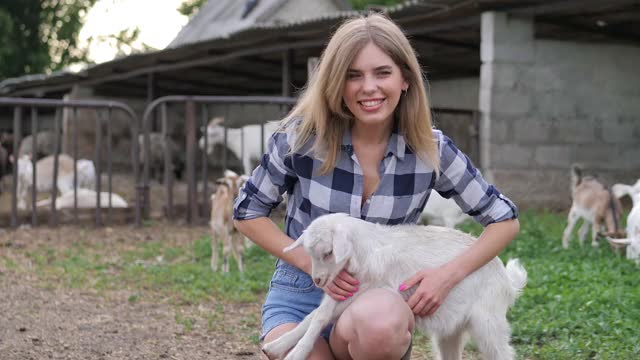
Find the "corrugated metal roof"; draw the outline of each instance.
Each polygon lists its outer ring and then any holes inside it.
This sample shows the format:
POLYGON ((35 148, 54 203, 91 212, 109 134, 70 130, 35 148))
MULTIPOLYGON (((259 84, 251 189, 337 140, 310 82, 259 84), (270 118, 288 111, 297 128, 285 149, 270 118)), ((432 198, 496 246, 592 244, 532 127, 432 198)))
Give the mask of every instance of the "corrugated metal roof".
POLYGON ((260 24, 276 24, 298 19, 310 13, 317 14, 326 14, 345 9, 344 2, 331 0, 213 0, 206 3, 168 46, 168 48, 175 48, 194 43, 228 37, 233 34, 260 24))

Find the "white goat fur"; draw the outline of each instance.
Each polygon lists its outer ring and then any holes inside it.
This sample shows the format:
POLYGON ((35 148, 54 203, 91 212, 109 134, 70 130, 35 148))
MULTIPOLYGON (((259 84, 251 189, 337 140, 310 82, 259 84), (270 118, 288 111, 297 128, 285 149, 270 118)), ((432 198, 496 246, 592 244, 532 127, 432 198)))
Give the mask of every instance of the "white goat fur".
MULTIPOLYGON (((18 206, 21 210, 26 208, 26 194, 28 189, 32 186, 33 176, 33 164, 28 156, 22 156, 17 160, 18 172, 18 182, 17 186, 18 206)), ((36 162, 36 192, 48 191, 52 189, 54 182, 53 175, 54 159, 54 155, 50 155, 41 159, 36 162)), ((62 194, 73 190, 74 179, 73 164, 73 158, 65 154, 58 155, 58 172, 57 189, 62 194)), ((96 174, 95 167, 92 161, 84 159, 79 159, 76 164, 77 168, 77 184, 78 188, 95 189, 96 174)))
POLYGON ((457 225, 464 222, 470 218, 467 214, 466 215, 454 200, 442 197, 437 191, 431 191, 429 198, 421 215, 421 222, 425 224, 443 226, 453 228, 457 225))
POLYGON ((626 246, 626 255, 627 259, 633 260, 638 264, 640 264, 640 179, 634 185, 616 184, 611 188, 617 198, 626 195, 631 196, 633 206, 627 218, 626 230, 627 234, 627 238, 623 239, 614 239, 609 237, 608 242, 625 246, 626 246))
POLYGON ((583 218, 583 222, 578 232, 580 245, 582 245, 589 229, 589 225, 591 225, 592 237, 592 246, 599 246, 597 241, 599 233, 603 233, 608 236, 616 236, 622 233, 620 220, 622 208, 618 198, 612 195, 605 186, 593 177, 583 177, 580 168, 574 165, 571 169, 571 186, 572 204, 568 216, 567 225, 563 232, 562 243, 563 248, 567 249, 569 246, 569 241, 574 227, 579 220, 583 218), (602 227, 606 228, 606 231, 602 232, 602 227))
POLYGON ((229 258, 230 254, 235 258, 240 272, 244 272, 243 259, 243 255, 245 247, 245 237, 238 231, 234 228, 232 216, 234 200, 237 196, 240 188, 248 178, 244 175, 240 176, 232 171, 227 170, 224 177, 217 180, 218 185, 215 193, 211 195, 211 212, 210 227, 212 232, 211 241, 211 268, 215 273, 218 269, 218 244, 221 239, 223 246, 223 272, 229 272, 229 258))
MULTIPOLYGON (((343 214, 333 214, 320 217, 310 224, 306 231, 285 252, 302 244, 312 260, 312 277, 318 287, 328 286, 344 267, 360 281, 359 291, 347 300, 338 302, 325 295, 319 307, 310 314, 295 328, 274 341, 264 345, 263 350, 271 356, 280 359, 293 347, 284 359, 289 360, 305 359, 323 328, 329 323, 335 321, 344 310, 359 295, 372 288, 387 288, 396 292, 401 283, 422 269, 437 267, 449 261, 469 247, 475 240, 472 236, 453 229, 434 226, 405 225, 385 226, 371 223, 343 214)), ((464 334, 469 332, 475 340, 479 350, 488 359, 512 359, 515 353, 509 344, 510 328, 506 318, 507 311, 526 284, 527 273, 517 260, 510 260, 505 269, 500 259, 495 258, 467 277, 451 290, 444 302, 433 315, 426 317, 416 317, 416 329, 431 334, 434 345, 444 359, 460 359, 464 341, 464 334)), ((406 300, 414 292, 413 288, 401 293, 406 300)))
MULTIPOLYGON (((97 208, 97 192, 91 189, 77 188, 77 208, 97 208)), ((119 195, 111 192, 111 195, 107 192, 100 192, 100 208, 109 208, 109 197, 111 197, 111 204, 112 208, 128 208, 128 203, 119 195)), ((72 190, 62 194, 62 195, 56 198, 56 209, 74 208, 74 192, 72 190)), ((51 203, 51 197, 37 202, 37 207, 49 206, 51 203)))
MULTIPOLYGON (((235 156, 242 161, 244 174, 249 176, 254 168, 254 164, 259 161, 266 148, 270 136, 278 129, 279 125, 277 122, 268 122, 264 124, 264 143, 265 149, 261 149, 261 125, 257 124, 243 126, 242 128, 231 128, 227 129, 227 148, 234 153, 235 156)), ((224 128, 221 124, 225 120, 221 117, 216 117, 210 121, 206 129, 207 139, 207 154, 212 154, 215 144, 224 144, 224 128)), ((199 141, 199 147, 204 150, 204 136, 199 141)))

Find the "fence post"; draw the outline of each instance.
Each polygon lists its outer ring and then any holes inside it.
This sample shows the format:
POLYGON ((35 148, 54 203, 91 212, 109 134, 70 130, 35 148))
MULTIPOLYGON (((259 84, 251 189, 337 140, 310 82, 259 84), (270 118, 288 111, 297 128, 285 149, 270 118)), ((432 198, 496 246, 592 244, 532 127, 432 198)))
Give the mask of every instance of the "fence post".
POLYGON ((195 105, 192 99, 188 99, 185 106, 186 122, 185 130, 186 132, 186 146, 187 184, 188 188, 187 195, 187 220, 189 224, 193 224, 198 216, 197 211, 198 206, 197 199, 197 194, 195 172, 195 161, 196 127, 195 105))

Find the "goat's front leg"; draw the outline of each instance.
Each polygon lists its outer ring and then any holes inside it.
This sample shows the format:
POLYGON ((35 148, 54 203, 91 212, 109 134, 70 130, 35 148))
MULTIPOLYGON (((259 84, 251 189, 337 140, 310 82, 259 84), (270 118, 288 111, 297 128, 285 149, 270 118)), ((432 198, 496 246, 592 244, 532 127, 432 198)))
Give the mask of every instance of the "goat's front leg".
POLYGON ((304 318, 303 321, 294 328, 273 341, 266 344, 262 347, 263 351, 273 358, 289 360, 303 360, 307 358, 321 332, 329 323, 333 317, 337 302, 326 295, 322 301, 319 307, 304 318), (288 351, 293 348, 285 358, 286 351, 288 351))

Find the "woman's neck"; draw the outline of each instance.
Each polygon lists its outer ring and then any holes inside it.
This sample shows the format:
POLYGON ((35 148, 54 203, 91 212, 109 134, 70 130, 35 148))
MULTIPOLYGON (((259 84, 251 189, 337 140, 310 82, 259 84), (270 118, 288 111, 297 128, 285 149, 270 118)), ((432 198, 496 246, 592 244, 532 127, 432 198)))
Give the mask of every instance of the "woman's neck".
POLYGON ((362 144, 371 145, 379 145, 386 144, 392 131, 392 123, 379 124, 373 125, 365 125, 355 122, 351 130, 352 134, 352 140, 362 144))

